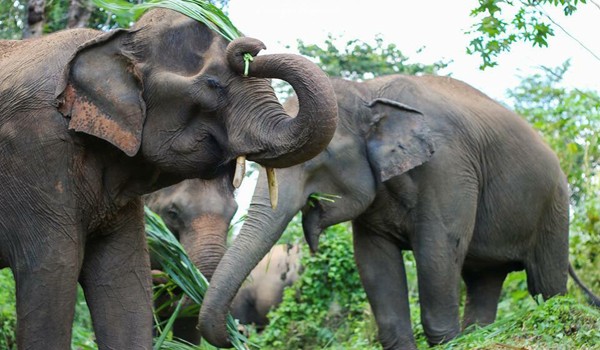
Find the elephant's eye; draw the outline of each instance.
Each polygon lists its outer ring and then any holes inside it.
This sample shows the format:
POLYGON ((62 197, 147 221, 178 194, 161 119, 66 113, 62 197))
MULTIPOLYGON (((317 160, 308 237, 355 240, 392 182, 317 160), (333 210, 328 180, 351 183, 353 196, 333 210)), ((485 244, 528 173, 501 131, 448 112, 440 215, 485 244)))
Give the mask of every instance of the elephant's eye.
POLYGON ((172 208, 167 211, 167 215, 170 219, 175 220, 177 220, 179 216, 178 211, 176 209, 172 208))
POLYGON ((220 90, 224 88, 223 87, 217 78, 208 78, 206 81, 208 86, 212 88, 220 90))

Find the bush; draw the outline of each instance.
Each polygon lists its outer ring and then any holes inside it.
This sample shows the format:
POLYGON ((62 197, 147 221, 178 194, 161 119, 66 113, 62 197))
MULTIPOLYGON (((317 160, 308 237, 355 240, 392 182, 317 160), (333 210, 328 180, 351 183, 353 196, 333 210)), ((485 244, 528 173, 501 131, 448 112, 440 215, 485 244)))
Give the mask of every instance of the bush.
MULTIPOLYGON (((304 270, 298 281, 284 291, 283 301, 278 308, 269 314, 270 324, 261 335, 254 334, 250 340, 265 349, 306 349, 330 347, 348 349, 366 349, 370 347, 378 347, 375 337, 376 329, 354 262, 351 235, 346 224, 340 224, 326 230, 320 240, 319 253, 311 255, 304 244, 301 262, 304 270)), ((296 219, 289 228, 297 231, 299 223, 296 219)))
POLYGON ((0 349, 16 349, 16 336, 15 332, 16 328, 16 301, 14 292, 15 288, 14 278, 10 269, 0 270, 0 349))

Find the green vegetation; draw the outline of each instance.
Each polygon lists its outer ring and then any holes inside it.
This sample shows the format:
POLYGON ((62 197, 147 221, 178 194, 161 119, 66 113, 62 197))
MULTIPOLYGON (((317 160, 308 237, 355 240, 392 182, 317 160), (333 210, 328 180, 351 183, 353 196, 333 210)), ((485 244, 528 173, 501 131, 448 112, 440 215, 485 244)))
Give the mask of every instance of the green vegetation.
MULTIPOLYGON (((375 327, 368 315, 368 304, 353 260, 351 234, 346 223, 330 227, 320 240, 319 254, 310 255, 307 245, 303 245, 301 264, 307 267, 292 288, 286 288, 281 306, 270 314, 271 325, 259 336, 255 335, 251 340, 266 349, 299 349, 324 348, 332 344, 339 345, 346 349, 354 348, 359 349, 373 341, 375 327)), ((296 233, 302 231, 297 222, 292 228, 296 233)))
MULTIPOLYGON (((146 227, 146 232, 150 249, 153 255, 161 265, 162 269, 188 297, 196 303, 201 304, 209 284, 206 279, 192 262, 179 242, 166 226, 161 218, 146 207, 145 209, 146 227)), ((227 330, 229 334, 232 345, 237 349, 241 350, 245 349, 245 337, 238 332, 236 321, 229 315, 227 319, 227 330)), ((169 335, 169 332, 175 319, 179 314, 183 299, 179 299, 175 310, 164 328, 162 328, 159 324, 157 328, 160 334, 156 342, 156 347, 160 349, 162 345, 169 335)), ((155 298, 160 296, 160 293, 155 293, 155 298)))
MULTIPOLYGON (((509 52, 513 44, 521 42, 530 44, 534 47, 548 47, 548 38, 555 35, 555 28, 560 27, 547 13, 543 7, 553 7, 562 8, 564 16, 570 16, 579 8, 586 4, 588 0, 526 0, 516 1, 494 0, 478 0, 478 5, 472 10, 470 15, 477 19, 467 34, 471 34, 473 38, 470 42, 467 50, 469 54, 481 56, 482 62, 480 69, 497 66, 497 57, 503 53, 509 52)), ((591 0, 596 6, 599 6, 591 0)))
POLYGON ((323 70, 330 75, 353 80, 362 80, 372 78, 376 76, 401 73, 406 74, 412 74, 425 73, 434 74, 439 70, 447 67, 448 62, 439 61, 429 65, 418 63, 411 63, 410 59, 393 43, 384 43, 384 39, 380 36, 375 36, 374 45, 356 39, 345 42, 342 49, 338 49, 341 45, 338 40, 330 34, 324 43, 324 47, 314 44, 307 44, 301 40, 297 41, 298 52, 303 55, 314 58, 323 70))
MULTIPOLYGON (((292 286, 285 290, 282 304, 268 315, 272 323, 260 334, 252 333, 250 340, 264 349, 381 349, 376 339, 377 329, 358 276, 352 255, 351 231, 348 224, 340 224, 327 229, 321 238, 319 252, 311 257, 306 246, 303 247, 302 263, 305 269, 299 280, 292 286)), ((570 295, 553 298, 545 302, 533 299, 527 291, 525 272, 510 273, 505 282, 498 310, 498 317, 495 323, 484 328, 474 328, 449 343, 432 348, 435 349, 509 349, 513 348, 542 349, 600 349, 600 310, 587 305, 583 300, 570 295)), ((427 342, 420 321, 415 263, 411 253, 406 251, 405 256, 413 328, 419 348, 427 348, 427 342)), ((285 242, 302 239, 301 223, 296 218, 285 231, 285 242)))
POLYGON ((0 345, 0 349, 11 349, 16 348, 16 337, 15 333, 16 325, 16 311, 15 282, 11 270, 7 269, 0 270, 0 345))

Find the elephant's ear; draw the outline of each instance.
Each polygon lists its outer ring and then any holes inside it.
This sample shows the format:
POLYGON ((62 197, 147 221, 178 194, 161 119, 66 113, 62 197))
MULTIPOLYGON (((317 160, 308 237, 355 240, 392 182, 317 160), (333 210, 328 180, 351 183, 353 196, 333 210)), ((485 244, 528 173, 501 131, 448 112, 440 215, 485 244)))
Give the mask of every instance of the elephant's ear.
POLYGON ((401 174, 428 161, 434 153, 434 145, 431 132, 426 123, 423 113, 405 104, 387 99, 380 98, 374 100, 367 106, 371 108, 373 119, 371 128, 367 136, 367 149, 370 162, 378 173, 382 182, 401 174))
POLYGON ((122 47, 128 32, 120 30, 107 33, 96 38, 80 46, 75 54, 71 59, 64 74, 64 80, 59 83, 57 94, 60 102, 59 111, 64 115, 70 117, 69 128, 76 131, 92 135, 107 141, 120 149, 129 156, 133 156, 139 151, 142 135, 142 130, 145 118, 145 104, 142 98, 142 81, 131 57, 122 47))

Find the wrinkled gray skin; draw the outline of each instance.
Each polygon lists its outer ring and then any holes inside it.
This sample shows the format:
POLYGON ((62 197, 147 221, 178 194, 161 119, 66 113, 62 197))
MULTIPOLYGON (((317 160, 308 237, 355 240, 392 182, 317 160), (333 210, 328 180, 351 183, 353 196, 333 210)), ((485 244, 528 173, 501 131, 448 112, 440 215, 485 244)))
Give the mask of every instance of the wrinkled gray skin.
POLYGON ((254 324, 259 331, 269 324, 267 315, 270 310, 280 304, 282 300, 284 288, 293 284, 298 278, 301 271, 300 258, 300 245, 291 245, 283 244, 274 246, 252 271, 247 279, 243 284, 233 301, 230 310, 234 318, 238 319, 240 323, 245 325, 254 324))
MULTIPOLYGON (((222 176, 211 180, 190 179, 152 193, 143 197, 145 204, 152 210, 161 216, 169 229, 179 240, 194 264, 209 281, 227 247, 227 238, 229 226, 238 206, 235 200, 231 174, 226 173, 222 176)), ((196 327, 197 320, 197 316, 177 318, 173 327, 174 336, 195 344, 200 343, 200 335, 196 327)), ((150 254, 152 270, 159 270, 161 267, 150 254)), ((167 319, 171 315, 164 315, 167 319)))
POLYGON ((264 172, 260 177, 245 224, 236 240, 226 253, 214 274, 200 313, 200 326, 203 337, 219 347, 229 346, 224 331, 225 314, 237 290, 248 274, 277 240, 295 213, 302 209, 305 236, 312 249, 316 249, 320 232, 331 225, 352 219, 356 263, 378 325, 379 339, 385 349, 408 349, 416 348, 410 322, 406 276, 401 251, 412 250, 416 259, 422 324, 429 342, 435 344, 450 340, 460 332, 459 309, 459 284, 462 275, 467 287, 467 298, 462 327, 475 323, 484 325, 494 321, 502 284, 508 272, 526 269, 529 293, 547 298, 566 292, 568 261, 568 187, 557 158, 536 132, 520 117, 463 82, 447 77, 387 76, 360 83, 334 79, 340 119, 333 139, 325 151, 310 161, 277 172, 280 188, 278 209, 274 211, 270 208, 264 172), (340 195, 334 203, 322 201, 313 206, 307 205, 309 195, 316 192, 340 195))
POLYGON ((265 46, 256 39, 240 38, 230 43, 202 24, 169 10, 153 10, 144 15, 132 30, 118 30, 106 33, 85 29, 63 31, 36 39, 20 41, 0 41, 0 204, 0 267, 10 266, 15 276, 17 296, 17 346, 21 349, 66 349, 70 347, 77 283, 82 285, 91 314, 99 349, 151 349, 152 311, 150 268, 143 222, 143 208, 140 196, 189 178, 208 178, 229 170, 236 156, 246 155, 249 159, 270 167, 284 167, 300 163, 318 154, 328 143, 335 129, 336 105, 330 82, 317 66, 296 55, 261 55, 252 62, 249 77, 242 77, 244 51, 255 55, 265 46), (266 77, 289 81, 301 97, 301 117, 290 118, 281 107, 266 77))

